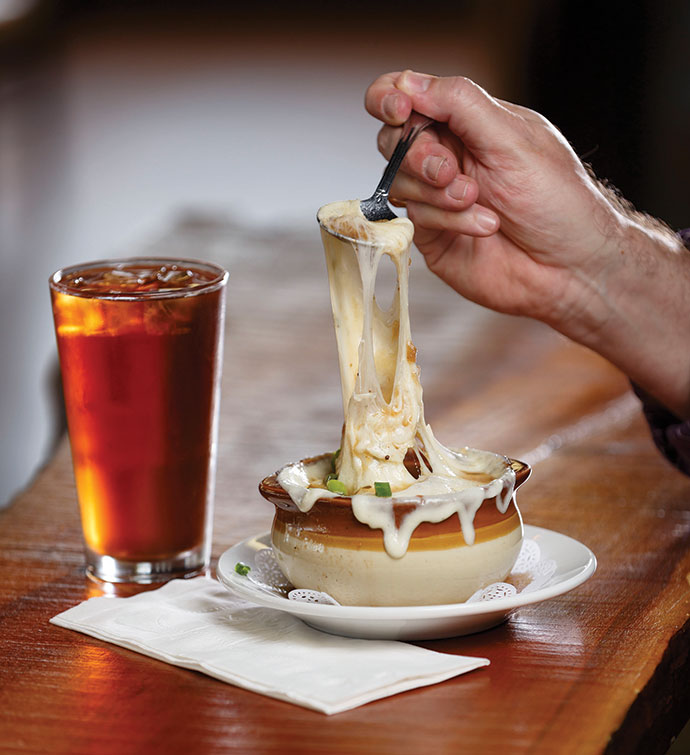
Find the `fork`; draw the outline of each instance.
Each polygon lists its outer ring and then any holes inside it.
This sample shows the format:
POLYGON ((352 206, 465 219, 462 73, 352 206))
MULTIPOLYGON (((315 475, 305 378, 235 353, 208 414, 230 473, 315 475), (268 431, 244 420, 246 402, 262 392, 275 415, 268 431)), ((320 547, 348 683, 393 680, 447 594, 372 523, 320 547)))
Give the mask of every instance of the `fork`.
POLYGON ((367 199, 360 201, 360 207, 363 214, 369 221, 390 220, 397 217, 388 206, 388 197, 391 186, 397 172, 406 154, 416 137, 426 128, 434 123, 432 119, 413 111, 404 125, 401 137, 385 169, 381 179, 372 196, 367 199))

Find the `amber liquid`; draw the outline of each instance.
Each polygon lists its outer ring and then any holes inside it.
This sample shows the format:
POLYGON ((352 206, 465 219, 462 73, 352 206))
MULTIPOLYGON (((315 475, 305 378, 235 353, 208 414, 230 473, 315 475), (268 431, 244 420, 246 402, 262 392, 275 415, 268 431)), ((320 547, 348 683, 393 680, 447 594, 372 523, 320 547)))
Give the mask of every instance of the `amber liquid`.
POLYGON ((198 547, 204 542, 210 508, 215 408, 219 370, 219 343, 224 290, 220 289, 192 296, 135 301, 105 300, 88 294, 76 296, 52 290, 53 304, 73 463, 87 549, 99 554, 130 561, 159 561, 198 547))

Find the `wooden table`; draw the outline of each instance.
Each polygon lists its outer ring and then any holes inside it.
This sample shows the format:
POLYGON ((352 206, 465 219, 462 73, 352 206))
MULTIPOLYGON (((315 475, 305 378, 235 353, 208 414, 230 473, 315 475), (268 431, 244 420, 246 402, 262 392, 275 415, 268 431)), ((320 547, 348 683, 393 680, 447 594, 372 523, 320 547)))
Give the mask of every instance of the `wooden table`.
MULTIPOLYGON (((50 617, 100 591, 83 576, 80 528, 66 442, 26 492, 0 515, 0 750, 10 752, 94 753, 171 752, 449 753, 453 752, 662 753, 690 715, 690 483, 657 454, 625 379, 601 359, 534 322, 492 314, 462 300, 427 272, 416 254, 412 274, 412 330, 419 350, 428 419, 442 443, 487 448, 531 461, 535 472, 518 496, 525 521, 570 535, 591 547, 600 563, 594 578, 567 595, 518 610, 504 625, 478 635, 421 643, 441 652, 488 656, 491 666, 431 687, 411 691, 331 717, 273 700, 49 624, 50 617)), ((337 447, 341 420, 338 374, 323 259, 317 232, 251 236, 231 227, 191 224, 177 230, 175 253, 211 257, 230 267, 230 281, 214 543, 214 557, 242 538, 268 530, 273 512, 256 491, 257 481, 286 462, 337 447)))

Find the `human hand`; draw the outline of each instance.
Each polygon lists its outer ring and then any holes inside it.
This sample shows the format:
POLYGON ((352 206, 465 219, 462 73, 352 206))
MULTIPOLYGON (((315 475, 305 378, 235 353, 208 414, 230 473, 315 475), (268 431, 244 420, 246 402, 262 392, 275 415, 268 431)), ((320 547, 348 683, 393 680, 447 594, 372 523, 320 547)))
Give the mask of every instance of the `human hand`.
POLYGON ((439 78, 409 71, 383 75, 372 84, 366 95, 366 109, 386 124, 379 135, 379 148, 389 158, 397 140, 400 126, 414 109, 435 119, 440 125, 423 133, 414 143, 393 185, 390 196, 405 203, 410 218, 416 226, 415 241, 431 269, 464 296, 499 311, 536 317, 564 331, 569 320, 580 318, 596 288, 601 273, 611 262, 607 254, 616 246, 624 220, 618 208, 587 171, 558 130, 542 116, 526 108, 496 100, 471 81, 461 77, 439 78))
POLYGON ((370 86, 365 97, 367 110, 385 123, 379 134, 379 149, 389 158, 402 126, 413 109, 436 120, 438 125, 423 132, 413 144, 392 187, 390 195, 404 203, 415 226, 415 241, 431 270, 467 298, 498 311, 537 318, 603 355, 679 416, 690 418, 690 356, 682 323, 690 320, 690 257, 679 238, 660 222, 638 213, 592 176, 557 129, 544 117, 528 109, 493 98, 473 82, 462 77, 442 78, 407 71, 383 75, 370 86))

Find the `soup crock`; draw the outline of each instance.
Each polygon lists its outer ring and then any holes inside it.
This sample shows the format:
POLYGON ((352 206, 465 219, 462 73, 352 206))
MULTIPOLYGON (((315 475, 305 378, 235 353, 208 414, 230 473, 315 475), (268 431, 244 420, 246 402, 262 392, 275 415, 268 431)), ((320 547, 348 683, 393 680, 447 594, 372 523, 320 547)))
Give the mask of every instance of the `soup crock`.
MULTIPOLYGON (((281 570, 294 587, 326 592, 343 605, 393 606, 445 604, 463 602, 478 590, 492 583, 505 579, 515 562, 523 540, 523 524, 515 499, 515 490, 530 476, 531 468, 523 462, 505 459, 515 473, 515 486, 504 514, 500 511, 495 497, 485 499, 477 510, 474 519, 474 542, 469 546, 465 539, 459 517, 454 514, 440 523, 423 522, 413 531, 405 556, 393 559, 385 550, 382 530, 372 528, 355 519, 349 496, 319 498, 308 512, 302 513, 278 481, 278 473, 265 478, 259 485, 260 493, 276 507, 271 533, 272 547, 281 570)), ((408 514, 412 507, 425 505, 421 496, 418 503, 392 501, 396 520, 408 514)), ((319 461, 323 456, 302 460, 305 465, 319 461)))

